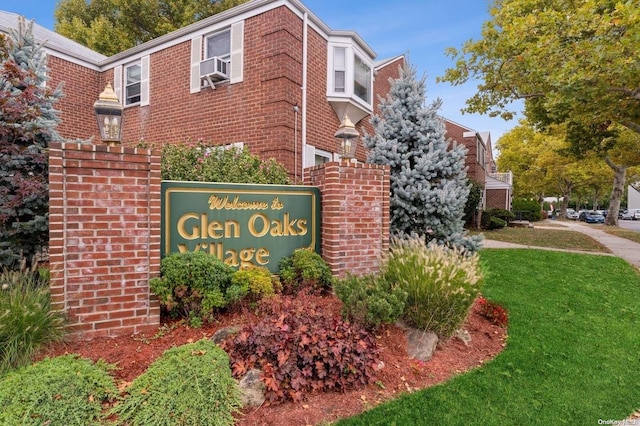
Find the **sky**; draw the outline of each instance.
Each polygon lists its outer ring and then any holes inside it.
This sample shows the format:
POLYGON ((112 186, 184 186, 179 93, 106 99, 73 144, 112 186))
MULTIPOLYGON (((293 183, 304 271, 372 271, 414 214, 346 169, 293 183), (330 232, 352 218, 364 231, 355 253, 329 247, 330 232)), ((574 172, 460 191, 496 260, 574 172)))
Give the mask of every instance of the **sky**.
MULTIPOLYGON (((405 54, 417 70, 419 76, 426 76, 426 90, 428 104, 440 97, 443 103, 439 113, 448 119, 479 132, 490 132, 494 149, 501 135, 517 125, 517 118, 507 121, 500 118, 491 118, 487 115, 460 113, 467 99, 475 93, 477 82, 470 82, 461 86, 453 86, 448 83, 436 83, 436 77, 443 76, 446 69, 454 65, 453 60, 444 53, 447 47, 461 48, 464 42, 470 39, 480 40, 482 24, 489 19, 488 8, 491 0, 301 0, 307 7, 333 30, 348 30, 357 32, 376 53, 378 60, 405 54)), ((54 29, 54 10, 58 0, 0 0, 0 9, 20 14, 49 29, 54 29)))

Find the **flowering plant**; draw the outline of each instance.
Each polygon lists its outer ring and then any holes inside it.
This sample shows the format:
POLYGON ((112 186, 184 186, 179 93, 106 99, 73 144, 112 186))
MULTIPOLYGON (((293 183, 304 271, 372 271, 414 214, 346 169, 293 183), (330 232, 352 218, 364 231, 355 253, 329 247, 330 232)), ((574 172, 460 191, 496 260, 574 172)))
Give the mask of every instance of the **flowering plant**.
POLYGON ((478 303, 480 307, 480 314, 491 321, 492 323, 501 327, 506 327, 508 324, 508 313, 503 307, 496 303, 488 300, 481 296, 478 299, 478 303))

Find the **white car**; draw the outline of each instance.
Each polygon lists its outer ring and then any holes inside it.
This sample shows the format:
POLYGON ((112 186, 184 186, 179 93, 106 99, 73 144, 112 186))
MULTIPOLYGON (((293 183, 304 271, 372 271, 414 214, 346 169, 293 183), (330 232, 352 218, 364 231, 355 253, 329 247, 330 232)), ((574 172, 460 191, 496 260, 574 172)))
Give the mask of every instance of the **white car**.
POLYGON ((571 209, 567 209, 566 214, 566 218, 569 219, 574 220, 578 220, 579 216, 579 215, 575 210, 571 209))
POLYGON ((622 219, 625 220, 636 220, 640 219, 640 209, 628 209, 630 210, 625 210, 622 215, 622 219))

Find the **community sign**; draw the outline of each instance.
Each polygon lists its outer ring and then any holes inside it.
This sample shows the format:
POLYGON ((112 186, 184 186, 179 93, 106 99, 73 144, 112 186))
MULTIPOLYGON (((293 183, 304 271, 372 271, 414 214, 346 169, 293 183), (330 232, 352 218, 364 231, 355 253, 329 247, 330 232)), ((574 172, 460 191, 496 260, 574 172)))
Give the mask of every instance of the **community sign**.
POLYGON ((279 261, 284 257, 291 256, 296 248, 308 248, 320 252, 320 193, 318 188, 306 186, 239 184, 163 181, 161 185, 162 195, 162 210, 161 257, 172 253, 204 251, 220 259, 230 266, 242 269, 252 265, 266 267, 272 272, 278 272, 279 261))

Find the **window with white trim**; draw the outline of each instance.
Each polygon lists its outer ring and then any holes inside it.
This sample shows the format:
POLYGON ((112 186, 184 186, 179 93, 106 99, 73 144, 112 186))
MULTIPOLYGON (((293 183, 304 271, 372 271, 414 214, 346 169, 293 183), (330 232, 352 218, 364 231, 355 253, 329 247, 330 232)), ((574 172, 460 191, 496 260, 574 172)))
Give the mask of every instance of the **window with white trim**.
POLYGON ((333 63, 334 74, 333 87, 334 92, 344 93, 346 89, 345 85, 346 69, 346 47, 335 47, 333 50, 334 54, 333 63))
POLYGON ((125 105, 130 105, 140 103, 141 99, 141 67, 140 63, 137 63, 125 66, 125 105))
POLYGON ((319 165, 332 161, 332 155, 330 152, 319 149, 316 148, 314 154, 314 165, 319 165))
POLYGON ((373 65, 371 61, 362 56, 354 46, 345 43, 341 44, 329 44, 329 59, 328 63, 329 69, 328 96, 344 98, 354 98, 368 105, 372 104, 372 85, 373 65))
POLYGON ((244 29, 244 21, 233 22, 230 26, 221 27, 208 34, 197 36, 191 39, 191 51, 190 60, 191 64, 190 81, 190 93, 197 93, 208 87, 215 88, 215 85, 221 82, 227 82, 232 85, 243 81, 243 69, 244 29))
POLYGON ((372 71, 371 67, 362 60, 358 55, 354 55, 354 95, 358 97, 367 103, 371 103, 371 77, 372 71))
POLYGON ((225 30, 211 35, 205 38, 205 60, 214 57, 218 57, 228 62, 230 60, 231 50, 231 32, 229 28, 225 30))

